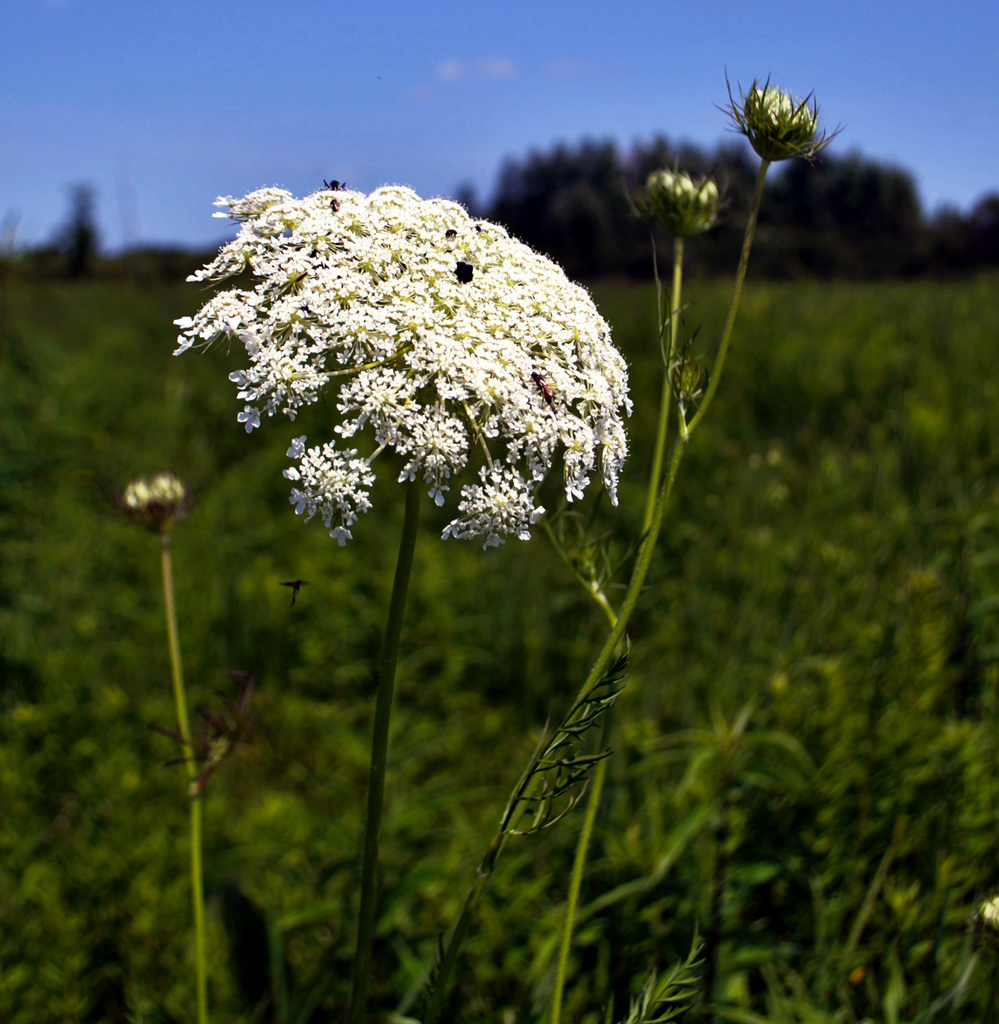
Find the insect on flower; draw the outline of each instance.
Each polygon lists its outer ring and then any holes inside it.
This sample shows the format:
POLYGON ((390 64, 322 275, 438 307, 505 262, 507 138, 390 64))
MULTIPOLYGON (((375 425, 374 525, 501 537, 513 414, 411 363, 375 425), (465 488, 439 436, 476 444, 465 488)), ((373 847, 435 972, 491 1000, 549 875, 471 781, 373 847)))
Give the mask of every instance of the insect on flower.
MULTIPOLYGON (((341 182, 335 179, 328 182, 323 178, 324 189, 327 191, 339 191, 347 189, 346 182, 341 182)), ((335 198, 330 201, 330 209, 335 213, 339 211, 340 207, 340 202, 335 198)))
POLYGON ((448 229, 445 233, 445 238, 450 241, 456 238, 457 234, 456 229, 448 229))
POLYGON ((457 278, 460 283, 470 283, 473 278, 473 267, 469 263, 458 261, 456 268, 456 274, 457 278))
POLYGON ((531 373, 531 380, 536 384, 549 408, 553 408, 553 390, 541 373, 535 371, 531 373))

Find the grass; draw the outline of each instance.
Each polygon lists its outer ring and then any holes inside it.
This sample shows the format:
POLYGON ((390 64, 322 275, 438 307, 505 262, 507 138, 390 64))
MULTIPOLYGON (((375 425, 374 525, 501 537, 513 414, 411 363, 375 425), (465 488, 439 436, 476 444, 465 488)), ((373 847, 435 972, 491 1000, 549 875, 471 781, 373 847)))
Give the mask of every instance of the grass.
MULTIPOLYGON (((914 1020, 972 969, 965 994, 938 1012, 939 1019, 981 1020, 997 961, 968 935, 973 905, 999 888, 996 666, 999 655, 999 380, 993 371, 999 307, 995 277, 957 283, 747 285, 718 402, 693 441, 631 634, 635 649, 583 892, 566 997, 566 1019, 600 1021, 608 999, 619 1021, 654 964, 664 971, 687 955, 696 920, 706 932, 719 877, 718 996, 730 1013, 808 1022, 850 1006, 857 1019, 914 1020), (750 756, 726 760, 725 731, 750 700, 750 756)), ((193 1003, 183 768, 162 766, 176 751, 146 726, 173 720, 155 538, 117 523, 103 494, 139 474, 170 469, 193 484, 197 505, 173 535, 180 627, 192 703, 212 704, 229 668, 256 673, 257 733, 208 785, 204 803, 212 1002, 217 1020, 249 1020, 253 1001, 268 994, 289 1022, 317 995, 317 1021, 342 1010, 348 992, 372 679, 402 517, 402 493, 387 466, 346 550, 294 517, 281 474, 291 434, 328 435, 331 410, 321 405, 246 437, 227 376, 238 356, 171 357, 174 318, 194 310, 204 296, 194 288, 90 283, 40 284, 13 279, 0 367, 0 700, 0 1016, 13 1022, 190 1019, 193 1003), (293 609, 281 580, 308 579, 293 609)), ((572 699, 603 634, 602 620, 540 536, 493 551, 438 538, 448 514, 425 505, 401 652, 382 844, 382 911, 373 954, 372 1005, 413 1015, 441 933, 453 922, 477 859, 546 717, 572 699)), ((544 1014, 580 814, 539 838, 509 846, 456 973, 451 1019, 528 1021, 544 1014)), ((618 511, 600 510, 616 544, 639 532, 658 389, 652 288, 603 284, 593 292, 633 370, 633 458, 618 511)), ((718 338, 727 289, 691 283, 687 327, 718 338)))

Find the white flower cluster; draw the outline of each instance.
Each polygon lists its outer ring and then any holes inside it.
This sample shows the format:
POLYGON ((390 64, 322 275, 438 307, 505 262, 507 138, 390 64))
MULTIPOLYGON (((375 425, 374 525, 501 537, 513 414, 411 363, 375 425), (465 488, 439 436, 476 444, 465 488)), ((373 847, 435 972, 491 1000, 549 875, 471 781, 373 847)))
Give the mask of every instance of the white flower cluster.
POLYGON ((370 425, 376 449, 366 458, 330 443, 307 449, 302 436, 287 453, 300 464, 284 473, 298 485, 291 496, 298 512, 320 515, 342 545, 359 513, 370 508, 371 460, 389 446, 406 460, 399 481, 422 476, 440 506, 452 475, 461 474, 476 448, 482 451, 481 483, 462 486, 458 517, 444 530, 444 537, 484 537, 488 547, 510 534, 524 539, 543 509, 534 505, 532 494, 562 449, 567 499, 580 498, 593 472, 598 470, 613 502, 627 446, 621 412, 630 412, 626 367, 587 291, 569 281, 557 265, 515 240, 496 224, 472 220, 461 205, 442 199, 422 200, 408 188, 389 186, 367 195, 352 191, 321 191, 300 200, 274 188, 216 202, 242 224, 238 237, 191 280, 220 280, 249 271, 256 283, 219 292, 193 317, 181 318, 177 354, 227 338, 243 343, 250 367, 230 375, 245 406, 237 418, 249 432, 279 409, 293 419, 300 408, 317 400, 323 388, 341 377, 337 407, 343 418, 334 431, 346 440, 370 425))

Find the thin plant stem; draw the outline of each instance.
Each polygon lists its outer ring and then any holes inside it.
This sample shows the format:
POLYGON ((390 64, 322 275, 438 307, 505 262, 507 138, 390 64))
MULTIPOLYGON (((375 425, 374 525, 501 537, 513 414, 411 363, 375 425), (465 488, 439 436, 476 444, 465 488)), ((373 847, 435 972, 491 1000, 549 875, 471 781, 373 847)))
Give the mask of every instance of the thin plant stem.
POLYGON ((757 177, 751 209, 748 221, 729 308, 717 356, 715 360, 707 390, 697 412, 687 426, 687 431, 692 432, 700 423, 712 402, 720 381, 730 342, 755 231, 765 178, 771 161, 763 159, 757 177))
POLYGON ((999 998, 999 963, 998 961, 994 972, 993 983, 990 992, 989 999, 984 1013, 982 1019, 983 1024, 994 1024, 995 1015, 994 1013, 995 1007, 999 998))
POLYGON ((597 578, 587 578, 578 568, 555 533, 547 517, 542 517, 539 522, 556 552, 573 574, 581 585, 605 614, 612 629, 618 617, 597 578))
MULTIPOLYGON (((770 161, 763 160, 760 167, 729 309, 710 384, 698 411, 689 423, 685 421, 683 411, 678 409, 679 429, 666 477, 659 489, 652 517, 639 551, 622 605, 609 634, 566 717, 572 717, 600 680, 621 640, 641 593, 661 527, 666 506, 669 502, 687 444, 711 403, 720 380, 738 307, 753 239, 765 177, 770 161)), ((494 870, 496 861, 511 831, 516 830, 516 822, 505 822, 494 836, 476 872, 475 882, 467 897, 446 948, 428 1005, 427 1023, 436 1024, 443 1008, 448 980, 482 894, 494 870)))
MULTIPOLYGON (((201 794, 195 791, 196 771, 193 759, 187 758, 186 763, 190 788, 191 881, 195 936, 196 997, 198 1024, 208 1024, 207 996, 207 963, 202 850, 202 824, 203 818, 201 794)), ((192 744, 178 631, 172 568, 171 539, 169 531, 161 535, 161 560, 167 629, 171 663, 173 694, 179 732, 188 747, 192 744)))
MULTIPOLYGON (((681 304, 683 245, 683 238, 675 238, 674 245, 673 282, 670 303, 668 334, 661 311, 659 318, 660 347, 665 333, 669 340, 662 351, 664 359, 662 388, 652 468, 650 474, 643 528, 643 533, 648 531, 651 524, 665 455, 672 390, 670 378, 670 368, 675 350, 681 304)), ((656 270, 656 281, 657 293, 660 287, 656 270)), ((657 294, 657 302, 661 302, 660 294, 657 294)))
POLYGON ((379 671, 372 741, 372 749, 363 855, 360 903, 349 1016, 350 1024, 363 1024, 376 912, 378 852, 383 809, 389 733, 398 651, 415 548, 419 518, 420 482, 415 479, 407 483, 404 520, 379 671))
MULTIPOLYGON (((552 1004, 551 1024, 559 1024, 561 1019, 562 999, 579 897, 588 850, 610 758, 604 757, 597 765, 593 777, 583 824, 577 845, 567 901, 552 1004)), ((610 742, 613 726, 613 706, 605 713, 601 741, 601 749, 606 749, 610 742)))
POLYGON ((728 836, 727 823, 723 809, 723 820, 716 837, 715 850, 715 859, 712 874, 712 885, 709 912, 709 926, 705 938, 704 951, 705 971, 702 998, 702 1002, 710 1007, 714 1000, 714 993, 718 962, 718 956, 721 937, 723 901, 728 861, 728 854, 726 846, 728 836))
MULTIPOLYGON (((672 491, 688 438, 681 435, 675 444, 669 470, 661 488, 652 525, 640 550, 618 619, 566 717, 571 717, 600 680, 624 634, 624 629, 640 595, 651 560, 652 552, 662 521, 664 510, 672 491)), ((436 1024, 443 1007, 447 984, 462 944, 467 934, 476 908, 494 870, 496 861, 508 837, 516 828, 524 806, 523 802, 511 821, 504 819, 500 828, 493 837, 477 870, 475 882, 467 897, 458 920, 448 942, 429 1002, 427 1017, 428 1024, 436 1024)))
MULTIPOLYGON (((658 314, 658 339, 663 357, 663 379, 653 460, 648 489, 642 532, 647 533, 653 521, 665 454, 672 391, 669 373, 673 357, 681 301, 682 279, 683 238, 674 239, 673 280, 669 312, 665 316, 661 307, 662 295, 659 279, 653 237, 653 257, 656 281, 658 314)), ((607 771, 608 759, 604 758, 597 764, 592 781, 582 828, 578 841, 566 904, 557 970, 552 1001, 551 1024, 560 1024, 563 992, 575 925, 575 918, 588 849, 607 771)), ((605 612, 612 630, 618 618, 601 590, 592 588, 577 571, 576 576, 605 612)), ((605 718, 601 748, 609 746, 613 716, 609 711, 605 718)), ((550 536, 551 528, 545 523, 550 536)))
MULTIPOLYGON (((647 534, 653 522, 665 454, 672 391, 669 373, 675 349, 682 295, 683 238, 675 238, 672 289, 669 296, 670 308, 667 315, 659 308, 659 341, 663 356, 663 380, 654 453, 642 530, 647 534)), ((560 1024, 563 993, 575 924, 576 913, 588 849, 607 771, 608 759, 604 758, 598 764, 594 772, 582 828, 578 841, 568 895, 552 1002, 551 1024, 560 1024)), ((601 748, 609 746, 614 714, 608 713, 605 719, 601 748)), ((657 303, 661 303, 661 292, 656 268, 657 303)), ((617 615, 609 611, 608 616, 612 629, 616 623, 617 615)), ((653 240, 653 257, 655 266, 655 245, 653 240)))

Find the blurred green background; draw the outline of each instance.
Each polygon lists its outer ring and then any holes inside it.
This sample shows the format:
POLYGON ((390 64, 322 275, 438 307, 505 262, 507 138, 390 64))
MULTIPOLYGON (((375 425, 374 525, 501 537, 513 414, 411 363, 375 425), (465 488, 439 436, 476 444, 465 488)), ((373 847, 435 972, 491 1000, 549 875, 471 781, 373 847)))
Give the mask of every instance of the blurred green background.
MULTIPOLYGON (((935 1006, 938 1019, 980 1021, 997 973, 996 954, 973 936, 972 909, 998 888, 999 442, 996 438, 999 277, 944 283, 753 283, 747 287, 719 399, 691 446, 640 608, 631 624, 632 672, 618 706, 610 778, 591 855, 566 1003, 573 1020, 621 1019, 651 964, 667 968, 709 924, 712 885, 720 885, 719 991, 730 1019, 911 1021, 935 1006), (726 739, 729 722, 754 701, 743 741, 726 739)), ((257 731, 209 784, 205 804, 213 1020, 337 1020, 347 996, 372 686, 403 508, 392 464, 381 465, 370 511, 345 549, 294 516, 282 471, 291 436, 331 437, 332 408, 322 404, 246 436, 227 374, 240 363, 222 351, 173 359, 174 318, 194 312, 206 296, 193 285, 7 276, 0 357, 0 1018, 13 1023, 190 1020, 194 1011, 184 768, 163 765, 179 751, 147 724, 174 727, 156 537, 121 523, 107 497, 136 475, 171 470, 192 485, 196 505, 173 532, 180 626, 192 703, 213 706, 231 668, 256 674, 257 731), (308 579, 293 608, 281 580, 308 579)), ((602 619, 540 535, 493 550, 438 538, 452 511, 424 503, 393 723, 372 1002, 380 1014, 414 1015, 440 936, 452 923, 507 796, 549 713, 557 715, 575 692, 603 635, 602 619)), ((538 837, 511 842, 456 970, 451 1020, 532 1021, 543 1015, 580 813, 538 837)), ((598 519, 621 551, 639 530, 660 376, 651 285, 602 283, 593 293, 631 367, 636 409, 620 510, 600 506, 598 519)), ((725 286, 692 282, 687 326, 710 357, 728 298, 725 286)))

